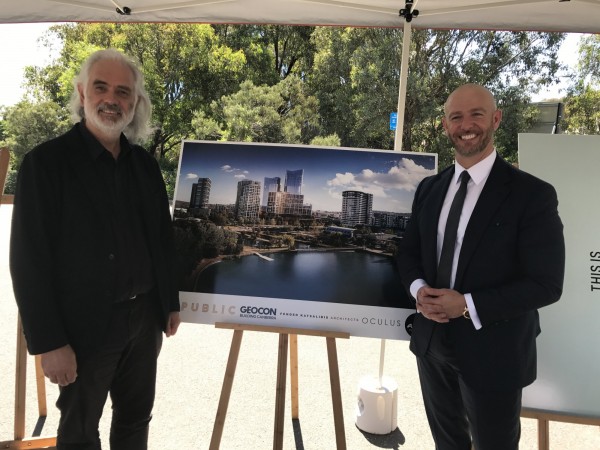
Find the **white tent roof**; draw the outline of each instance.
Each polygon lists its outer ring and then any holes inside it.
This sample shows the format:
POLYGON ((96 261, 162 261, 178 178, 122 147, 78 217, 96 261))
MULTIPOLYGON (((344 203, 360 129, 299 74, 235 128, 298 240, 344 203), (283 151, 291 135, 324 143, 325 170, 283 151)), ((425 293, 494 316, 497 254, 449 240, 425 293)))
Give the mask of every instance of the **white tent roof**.
POLYGON ((164 22, 289 24, 296 25, 317 25, 401 27, 405 19, 399 16, 400 9, 418 10, 418 16, 412 18, 412 28, 519 30, 600 33, 600 0, 416 0, 408 4, 403 0, 199 0, 192 1, 170 0, 2 0, 0 11, 0 23, 100 21, 105 22, 164 22))

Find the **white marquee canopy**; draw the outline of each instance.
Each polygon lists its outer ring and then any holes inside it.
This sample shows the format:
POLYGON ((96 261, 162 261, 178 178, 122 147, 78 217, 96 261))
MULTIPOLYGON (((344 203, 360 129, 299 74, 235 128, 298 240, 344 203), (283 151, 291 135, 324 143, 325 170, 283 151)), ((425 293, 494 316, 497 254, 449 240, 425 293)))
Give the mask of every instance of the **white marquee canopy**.
POLYGON ((195 0, 188 1, 171 0, 3 0, 0 10, 0 23, 48 22, 183 22, 208 23, 318 25, 388 27, 401 27, 406 19, 400 16, 400 10, 410 11, 413 28, 514 30, 600 33, 600 0, 416 0, 407 2, 403 0, 195 0))

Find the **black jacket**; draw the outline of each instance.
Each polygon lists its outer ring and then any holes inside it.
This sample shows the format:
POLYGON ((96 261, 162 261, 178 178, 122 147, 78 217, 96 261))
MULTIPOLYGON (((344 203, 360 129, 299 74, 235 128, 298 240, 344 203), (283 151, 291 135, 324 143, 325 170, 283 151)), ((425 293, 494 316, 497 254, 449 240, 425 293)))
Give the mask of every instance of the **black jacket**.
MULTIPOLYGON (((94 169, 92 159, 78 125, 63 135, 40 145, 25 156, 19 172, 13 212, 11 232, 10 266, 15 296, 19 309, 30 354, 39 354, 70 344, 78 354, 89 353, 99 346, 103 339, 115 297, 116 267, 114 256, 116 244, 110 224, 110 214, 101 182, 94 169)), ((179 310, 178 294, 173 275, 173 262, 172 223, 165 186, 157 162, 141 147, 133 146, 131 151, 133 178, 139 194, 139 206, 154 269, 156 291, 153 295, 164 324, 170 312, 179 310)))

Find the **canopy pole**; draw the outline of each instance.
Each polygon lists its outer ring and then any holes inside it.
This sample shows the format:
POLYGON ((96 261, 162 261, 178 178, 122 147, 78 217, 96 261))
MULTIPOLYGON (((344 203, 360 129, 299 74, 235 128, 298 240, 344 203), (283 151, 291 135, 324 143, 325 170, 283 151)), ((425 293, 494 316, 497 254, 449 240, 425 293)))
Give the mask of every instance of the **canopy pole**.
POLYGON ((383 372, 384 368, 385 350, 385 339, 381 339, 380 352, 379 376, 379 389, 383 388, 383 372))
POLYGON ((398 100, 397 111, 397 122, 394 139, 394 151, 402 151, 402 141, 404 121, 406 97, 409 60, 412 29, 410 21, 405 21, 403 31, 403 42, 401 60, 400 76, 398 100))

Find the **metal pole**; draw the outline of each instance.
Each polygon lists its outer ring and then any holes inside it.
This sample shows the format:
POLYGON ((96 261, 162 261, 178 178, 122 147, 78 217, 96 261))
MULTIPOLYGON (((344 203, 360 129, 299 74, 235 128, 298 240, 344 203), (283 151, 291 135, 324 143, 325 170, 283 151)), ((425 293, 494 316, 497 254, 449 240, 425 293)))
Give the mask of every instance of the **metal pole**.
POLYGON ((403 36, 403 43, 401 59, 401 64, 399 88, 397 112, 397 124, 394 139, 394 151, 402 151, 402 140, 405 110, 406 96, 406 89, 408 74, 408 69, 410 52, 410 48, 412 29, 410 22, 406 21, 404 23, 403 36))
POLYGON ((383 388, 383 370, 384 366, 385 348, 385 339, 381 339, 380 355, 379 376, 379 388, 383 388))

